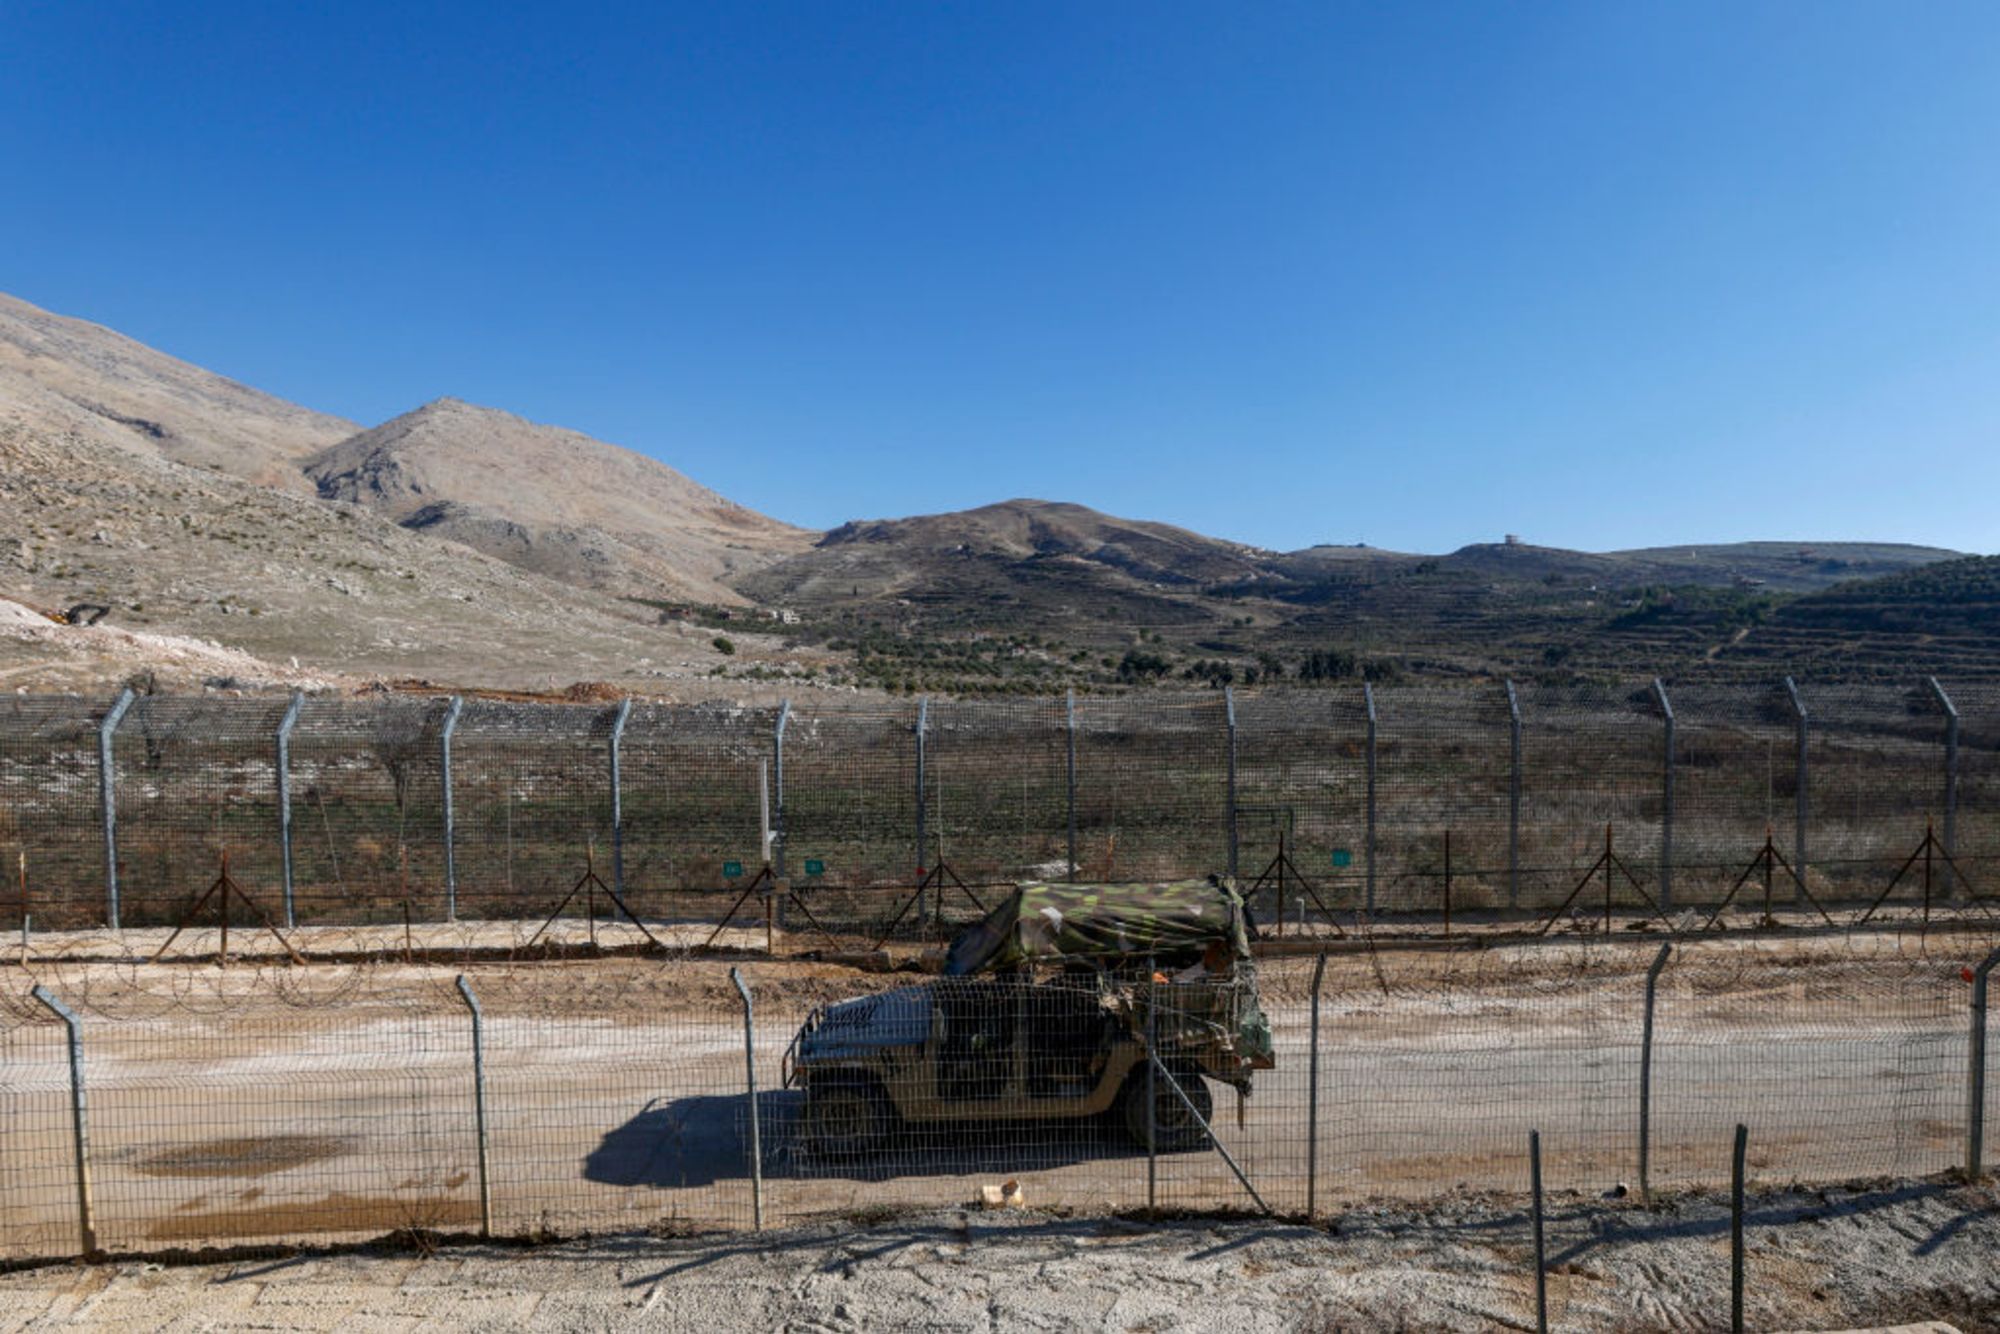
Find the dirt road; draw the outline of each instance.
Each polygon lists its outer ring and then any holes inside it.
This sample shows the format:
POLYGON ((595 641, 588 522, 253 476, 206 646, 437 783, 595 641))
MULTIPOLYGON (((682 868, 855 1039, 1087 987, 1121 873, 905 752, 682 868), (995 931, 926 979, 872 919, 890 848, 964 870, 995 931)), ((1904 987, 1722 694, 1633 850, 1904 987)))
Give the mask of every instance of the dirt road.
MULTIPOLYGON (((209 1242, 365 1237, 401 1228, 476 1228, 481 1204, 469 1015, 443 970, 398 965, 361 970, 74 969, 50 980, 84 1010, 94 1222, 100 1247, 131 1252, 209 1242)), ((1641 992, 1633 957, 1604 955, 1571 971, 1488 962, 1473 972, 1423 959, 1336 962, 1322 998, 1313 1204, 1322 1209, 1373 1197, 1524 1188, 1526 1132, 1542 1131, 1549 1184, 1593 1194, 1636 1183, 1641 992)), ((506 1234, 747 1226, 752 1216, 741 1014, 722 965, 605 961, 470 974, 483 1003, 491 1226, 506 1234)), ((1752 1174, 1770 1180, 1822 1181, 1941 1172, 1962 1154, 1966 1036, 1956 971, 1945 957, 1904 966, 1895 986, 1864 986, 1879 965, 1838 959, 1684 977, 1662 988, 1653 1076, 1652 1185, 1672 1189, 1725 1183, 1731 1127, 1749 1124, 1752 1174)), ((1112 1128, 1094 1123, 908 1128, 887 1151, 857 1166, 826 1166, 796 1152, 797 1094, 781 1087, 780 1056, 813 1001, 897 982, 818 966, 753 966, 764 1206, 771 1223, 960 1204, 998 1180, 1019 1179, 1030 1205, 1094 1210, 1147 1204, 1148 1161, 1112 1128)), ((1216 1137, 1248 1178, 1247 1188, 1215 1149, 1161 1156, 1154 1196, 1164 1208, 1305 1211, 1312 1106, 1304 961, 1267 967, 1266 988, 1279 1059, 1244 1106, 1216 1087, 1216 1137)), ((79 1242, 62 1031, 33 1007, 10 1003, 17 1021, 0 1035, 0 1255, 74 1254, 79 1242)))

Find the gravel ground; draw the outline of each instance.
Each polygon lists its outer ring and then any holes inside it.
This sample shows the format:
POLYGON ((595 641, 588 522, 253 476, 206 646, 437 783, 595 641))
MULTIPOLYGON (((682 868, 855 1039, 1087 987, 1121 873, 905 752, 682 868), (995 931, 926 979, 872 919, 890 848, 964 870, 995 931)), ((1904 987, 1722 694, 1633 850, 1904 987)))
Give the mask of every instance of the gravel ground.
MULTIPOLYGON (((1422 1211, 1383 1207, 1352 1209, 1324 1228, 1245 1220, 1178 1219, 1151 1226, 1120 1218, 948 1210, 868 1222, 844 1219, 752 1237, 611 1237, 527 1249, 477 1245, 399 1252, 269 1254, 230 1262, 47 1267, 0 1275, 0 1331, 86 1326, 95 1329, 483 1329, 1062 1330, 1533 1329, 1532 1232, 1516 1201, 1462 1198, 1422 1211)), ((1755 1196, 1748 1221, 1749 1328, 1822 1330, 1938 1319, 1964 1330, 2000 1329, 2000 1194, 1920 1182, 1755 1196)), ((1726 1329, 1729 1287, 1727 1206, 1715 1197, 1685 1197, 1649 1211, 1626 1202, 1555 1199, 1548 1228, 1553 1329, 1726 1329)))

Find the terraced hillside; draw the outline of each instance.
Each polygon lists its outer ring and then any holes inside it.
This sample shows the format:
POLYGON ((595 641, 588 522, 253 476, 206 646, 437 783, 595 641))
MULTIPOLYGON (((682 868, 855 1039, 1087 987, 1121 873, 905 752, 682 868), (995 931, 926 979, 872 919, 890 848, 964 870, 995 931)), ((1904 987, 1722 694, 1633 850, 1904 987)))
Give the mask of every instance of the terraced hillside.
POLYGON ((2000 678, 2000 555, 1946 561, 1884 578, 1851 581, 1785 602, 1773 610, 1769 619, 1718 655, 1731 665, 1754 664, 1765 669, 1782 664, 1789 670, 1820 675, 1893 676, 1919 670, 1955 677, 2000 678))

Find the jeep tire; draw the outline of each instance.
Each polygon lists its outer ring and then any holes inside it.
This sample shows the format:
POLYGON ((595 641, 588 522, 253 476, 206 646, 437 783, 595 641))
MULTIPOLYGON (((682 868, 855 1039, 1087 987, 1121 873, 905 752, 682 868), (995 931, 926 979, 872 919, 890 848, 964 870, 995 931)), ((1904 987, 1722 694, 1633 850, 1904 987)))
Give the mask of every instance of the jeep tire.
POLYGON ((814 1155, 833 1161, 850 1160, 864 1156, 880 1148, 888 1138, 894 1123, 894 1115, 883 1089, 873 1079, 857 1076, 816 1081, 809 1087, 801 1115, 801 1129, 805 1145, 814 1155))
MULTIPOLYGON (((1163 1076, 1156 1075, 1152 1081, 1155 1091, 1154 1125, 1158 1133, 1158 1150, 1171 1152, 1203 1147, 1208 1139, 1201 1122, 1213 1122, 1213 1100, 1205 1080, 1193 1069, 1184 1068, 1174 1071, 1174 1078, 1201 1118, 1197 1121, 1163 1076)), ((1143 1063, 1129 1074, 1120 1095, 1118 1109, 1120 1120, 1132 1142, 1144 1149, 1148 1147, 1147 1093, 1148 1089, 1147 1066, 1143 1063)))

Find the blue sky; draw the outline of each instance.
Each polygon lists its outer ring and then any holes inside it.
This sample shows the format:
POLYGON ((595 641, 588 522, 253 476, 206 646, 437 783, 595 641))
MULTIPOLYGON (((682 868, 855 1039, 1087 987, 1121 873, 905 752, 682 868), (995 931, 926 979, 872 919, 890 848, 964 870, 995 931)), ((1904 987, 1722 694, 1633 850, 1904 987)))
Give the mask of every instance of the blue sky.
POLYGON ((1284 549, 1327 540, 1439 551, 1504 533, 1586 548, 1758 538, 1909 540, 1992 552, 2000 543, 2000 12, 1993 4, 1139 4, 459 5, 95 4, 82 0, 0 0, 0 287, 298 401, 371 424, 448 393, 640 448, 753 507, 811 526, 1042 495, 1284 549))

